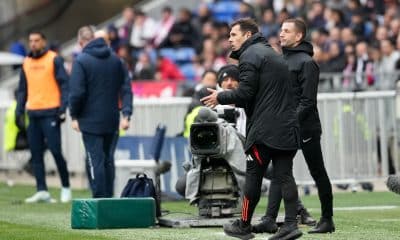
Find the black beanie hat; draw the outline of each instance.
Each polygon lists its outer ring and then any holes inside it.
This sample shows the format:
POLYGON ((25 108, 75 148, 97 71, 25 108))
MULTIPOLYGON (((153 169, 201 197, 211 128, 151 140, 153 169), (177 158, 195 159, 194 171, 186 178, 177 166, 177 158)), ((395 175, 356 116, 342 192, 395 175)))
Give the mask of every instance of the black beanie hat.
POLYGON ((231 65, 227 65, 221 68, 218 73, 218 84, 221 86, 222 81, 227 77, 230 77, 238 81, 239 81, 239 70, 238 66, 230 64, 231 65))

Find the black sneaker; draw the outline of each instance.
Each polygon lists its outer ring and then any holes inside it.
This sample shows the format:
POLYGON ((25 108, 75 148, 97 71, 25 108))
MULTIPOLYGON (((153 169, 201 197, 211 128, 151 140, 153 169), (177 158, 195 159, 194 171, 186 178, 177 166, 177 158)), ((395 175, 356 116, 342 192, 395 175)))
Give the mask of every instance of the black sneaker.
POLYGON ((225 234, 229 236, 238 238, 244 240, 246 240, 254 238, 254 236, 251 232, 251 227, 250 225, 245 227, 242 226, 242 222, 239 218, 232 223, 225 224, 223 227, 225 234))
POLYGON ((252 232, 257 233, 276 233, 278 229, 278 225, 277 225, 275 220, 270 217, 267 216, 263 216, 261 219, 262 222, 252 227, 252 232))
POLYGON ((314 219, 312 217, 309 212, 305 208, 301 208, 298 212, 298 220, 299 224, 303 224, 309 226, 315 226, 315 225, 317 221, 314 219))
POLYGON ((289 223, 291 224, 284 223, 284 225, 278 230, 279 231, 267 240, 293 240, 301 237, 302 236, 302 232, 298 229, 297 223, 289 223))
POLYGON ((327 218, 321 217, 320 221, 318 222, 316 226, 309 231, 308 232, 309 234, 322 233, 330 233, 335 232, 335 226, 333 221, 332 218, 327 218))

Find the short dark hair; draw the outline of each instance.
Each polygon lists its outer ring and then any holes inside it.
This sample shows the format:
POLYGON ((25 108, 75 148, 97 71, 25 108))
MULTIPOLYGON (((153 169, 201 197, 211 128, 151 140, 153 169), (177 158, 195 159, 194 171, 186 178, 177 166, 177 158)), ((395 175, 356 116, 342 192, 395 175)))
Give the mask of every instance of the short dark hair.
POLYGON ((37 30, 33 30, 29 32, 28 36, 35 34, 40 35, 41 38, 45 40, 47 39, 45 35, 42 31, 37 30))
POLYGON ((244 33, 249 31, 253 34, 257 33, 259 32, 259 28, 255 20, 251 18, 241 18, 233 22, 230 26, 232 28, 237 25, 239 25, 242 32, 244 33))
POLYGON ((162 12, 166 12, 171 13, 173 12, 172 8, 169 6, 164 6, 162 10, 162 12))
POLYGON ((303 41, 306 37, 307 31, 307 27, 304 21, 305 20, 303 20, 299 18, 290 18, 292 19, 287 19, 282 23, 294 23, 295 29, 299 32, 301 32, 302 36, 301 41, 303 41))
POLYGON ((215 70, 211 69, 208 69, 204 71, 201 77, 202 78, 204 78, 206 74, 210 73, 215 75, 217 78, 217 72, 215 70))

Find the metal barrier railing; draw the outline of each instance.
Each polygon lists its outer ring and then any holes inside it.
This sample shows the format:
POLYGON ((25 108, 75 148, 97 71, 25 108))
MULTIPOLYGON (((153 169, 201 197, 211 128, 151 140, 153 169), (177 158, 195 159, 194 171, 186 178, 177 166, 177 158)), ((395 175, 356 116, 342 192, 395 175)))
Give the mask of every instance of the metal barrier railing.
POLYGON ((388 90, 394 90, 396 87, 396 83, 400 78, 400 71, 384 72, 378 70, 370 73, 350 73, 334 72, 330 73, 324 72, 320 73, 319 92, 340 92, 365 91, 388 90))
MULTIPOLYGON (((395 169, 399 169, 398 156, 398 151, 396 123, 396 113, 395 109, 396 97, 395 91, 378 91, 380 92, 330 93, 318 94, 318 101, 319 113, 321 120, 323 129, 323 133, 321 141, 322 149, 327 170, 332 182, 349 182, 354 181, 358 182, 385 176, 389 175, 389 166, 392 165, 395 169)), ((295 178, 298 183, 313 183, 301 153, 299 150, 295 160, 294 167, 295 178)))
MULTIPOLYGON (((189 98, 165 98, 161 99, 134 99, 134 114, 132 117, 130 129, 126 131, 125 135, 153 136, 156 128, 159 123, 163 124, 167 126, 166 136, 174 136, 183 130, 184 122, 184 117, 187 111, 187 107, 192 100, 189 98)), ((71 129, 71 123, 68 117, 66 121, 62 126, 62 142, 64 155, 68 163, 69 171, 83 174, 85 165, 84 158, 84 149, 80 134, 77 133, 71 129)), ((0 144, 1 150, 0 169, 19 169, 29 159, 29 155, 28 151, 22 151, 18 154, 11 154, 4 152, 3 148, 4 144, 4 123, 0 127, 0 144)), ((4 101, 0 103, 0 121, 5 123, 5 113, 7 108, 11 103, 4 101)), ((46 161, 46 169, 55 169, 54 161, 46 161)), ((51 158, 49 154, 46 154, 46 159, 51 158)))
MULTIPOLYGON (((321 141, 327 171, 333 182, 362 181, 387 176, 389 172, 389 168, 392 164, 395 170, 399 170, 398 153, 398 140, 396 124, 396 95, 395 91, 381 91, 375 92, 322 93, 318 95, 319 103, 319 111, 323 129, 323 133, 321 141)), ((127 131, 126 135, 142 135, 153 136, 158 123, 167 125, 167 136, 173 136, 182 130, 184 118, 190 98, 171 98, 169 99, 135 99, 134 106, 134 114, 131 128, 127 131)), ((84 153, 80 135, 71 129, 69 118, 62 128, 63 148, 70 171, 77 173, 84 173, 84 153)), ((313 183, 300 152, 295 159, 294 170, 296 179, 299 184, 306 184, 313 183)), ((7 169, 22 166, 15 163, 20 160, 8 158, 6 153, 2 151, 0 162, 0 168, 7 169)), ((0 121, 4 121, 4 117, 7 104, 0 104, 0 121)), ((3 146, 4 125, 0 126, 0 146, 3 146)), ((54 161, 46 162, 48 168, 55 169, 54 161)))

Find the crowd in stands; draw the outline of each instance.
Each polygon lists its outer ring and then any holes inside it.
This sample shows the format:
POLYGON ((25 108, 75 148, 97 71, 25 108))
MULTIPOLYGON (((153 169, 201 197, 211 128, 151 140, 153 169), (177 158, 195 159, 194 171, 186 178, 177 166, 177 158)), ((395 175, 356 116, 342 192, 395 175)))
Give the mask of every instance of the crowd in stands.
POLYGON ((204 0, 192 9, 182 8, 175 12, 167 5, 162 9, 158 19, 153 19, 144 12, 131 6, 125 7, 122 12, 123 23, 119 26, 112 24, 106 28, 111 47, 125 62, 134 81, 142 80, 155 81, 175 81, 193 86, 200 81, 204 72, 208 70, 216 71, 231 61, 228 57, 230 52, 229 37, 229 24, 235 19, 245 17, 255 18, 260 26, 260 30, 274 48, 279 51, 279 32, 282 21, 288 18, 303 18, 309 27, 309 39, 314 47, 314 58, 319 65, 321 72, 321 81, 329 82, 337 80, 341 89, 353 90, 376 89, 392 89, 399 77, 394 72, 400 68, 400 4, 395 0, 281 0, 204 0), (332 75, 323 73, 340 73, 339 80, 332 75))

